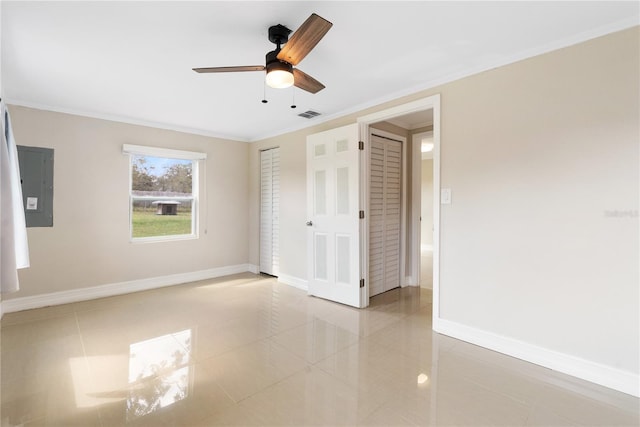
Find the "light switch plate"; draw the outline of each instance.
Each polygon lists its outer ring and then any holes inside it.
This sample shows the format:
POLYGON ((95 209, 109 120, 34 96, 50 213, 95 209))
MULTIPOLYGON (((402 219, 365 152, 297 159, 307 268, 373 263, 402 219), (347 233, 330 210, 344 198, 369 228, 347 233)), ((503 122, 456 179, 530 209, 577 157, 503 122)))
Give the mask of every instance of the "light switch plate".
POLYGON ((451 204, 451 189, 447 188, 442 188, 441 191, 441 204, 451 204))

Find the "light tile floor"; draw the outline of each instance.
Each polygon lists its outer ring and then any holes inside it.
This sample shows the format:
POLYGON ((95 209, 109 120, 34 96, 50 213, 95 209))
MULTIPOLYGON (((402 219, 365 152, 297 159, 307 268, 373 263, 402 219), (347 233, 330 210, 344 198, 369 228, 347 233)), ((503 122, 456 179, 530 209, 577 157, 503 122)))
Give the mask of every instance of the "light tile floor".
POLYGON ((285 425, 371 425, 406 426, 440 425, 567 426, 639 425, 639 399, 431 332, 431 291, 417 288, 399 289, 374 297, 368 310, 359 310, 311 297, 300 290, 277 283, 273 278, 243 274, 134 294, 4 315, 1 325, 1 426, 140 426, 285 425))

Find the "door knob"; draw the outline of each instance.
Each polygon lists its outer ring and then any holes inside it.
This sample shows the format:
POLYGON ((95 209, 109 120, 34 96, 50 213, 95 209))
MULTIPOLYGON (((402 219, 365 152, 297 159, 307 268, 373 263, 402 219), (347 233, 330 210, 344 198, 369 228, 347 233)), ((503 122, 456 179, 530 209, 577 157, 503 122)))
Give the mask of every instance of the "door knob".
POLYGON ((306 224, 308 226, 312 226, 313 224, 313 222, 311 221, 307 221, 306 224))

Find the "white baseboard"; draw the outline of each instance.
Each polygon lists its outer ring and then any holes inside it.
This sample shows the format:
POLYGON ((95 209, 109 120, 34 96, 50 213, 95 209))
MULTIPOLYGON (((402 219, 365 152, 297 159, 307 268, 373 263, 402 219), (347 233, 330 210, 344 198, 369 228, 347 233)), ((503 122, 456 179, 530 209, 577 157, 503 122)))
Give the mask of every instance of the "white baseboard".
POLYGON ((574 356, 569 355, 503 336, 481 330, 440 318, 434 324, 434 330, 439 333, 508 355, 557 371, 610 388, 633 396, 640 397, 640 376, 636 374, 611 367, 574 356))
POLYGON ((6 313, 89 300, 170 286, 246 272, 257 273, 258 267, 251 264, 241 264, 192 272, 129 281, 71 290, 5 300, 1 301, 1 310, 6 313))
POLYGON ((278 277, 278 281, 284 284, 303 290, 306 292, 308 291, 308 284, 307 280, 284 274, 280 273, 278 277))

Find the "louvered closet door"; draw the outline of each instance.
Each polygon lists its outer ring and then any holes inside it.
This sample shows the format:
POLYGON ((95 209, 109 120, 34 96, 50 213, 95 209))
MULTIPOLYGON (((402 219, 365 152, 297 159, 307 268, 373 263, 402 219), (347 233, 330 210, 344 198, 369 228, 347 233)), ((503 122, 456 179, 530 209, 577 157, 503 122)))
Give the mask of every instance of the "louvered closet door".
POLYGON ((279 274, 279 148, 266 150, 261 152, 261 198, 260 221, 260 272, 276 276, 279 274))
POLYGON ((400 286, 400 249, 401 203, 401 142, 373 135, 371 139, 370 184, 370 198, 369 221, 370 228, 369 245, 369 295, 372 296, 400 286))

